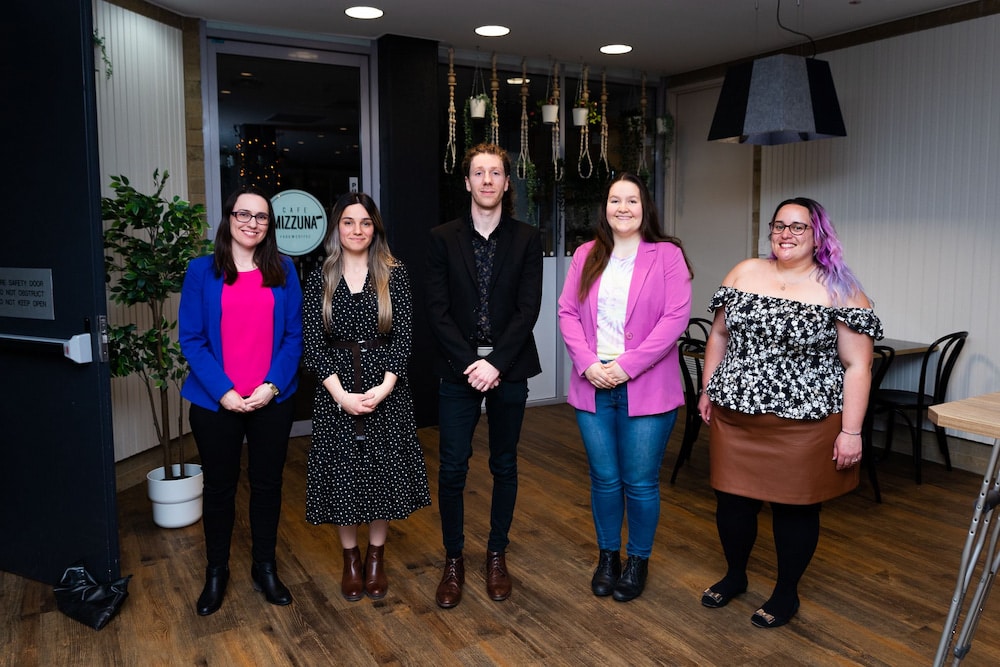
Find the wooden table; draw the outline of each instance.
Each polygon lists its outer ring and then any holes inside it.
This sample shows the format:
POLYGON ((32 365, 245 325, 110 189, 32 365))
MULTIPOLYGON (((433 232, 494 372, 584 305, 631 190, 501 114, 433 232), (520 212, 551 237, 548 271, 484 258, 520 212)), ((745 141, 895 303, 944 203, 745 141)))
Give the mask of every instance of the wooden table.
POLYGON ((1000 392, 940 404, 929 407, 929 417, 936 425, 994 438, 993 450, 976 503, 962 556, 955 591, 947 619, 943 629, 934 665, 938 667, 944 664, 956 632, 964 598, 981 555, 983 559, 982 573, 976 590, 969 602, 961 631, 958 635, 952 653, 953 665, 958 665, 968 652, 986 600, 1000 564, 998 549, 1000 534, 1000 522, 996 522, 989 531, 994 508, 1000 503, 1000 480, 997 468, 1000 451, 1000 392))
POLYGON ((894 348, 896 357, 916 354, 921 355, 928 351, 930 347, 930 343, 925 343, 896 339, 885 338, 875 343, 878 345, 888 346, 894 348))

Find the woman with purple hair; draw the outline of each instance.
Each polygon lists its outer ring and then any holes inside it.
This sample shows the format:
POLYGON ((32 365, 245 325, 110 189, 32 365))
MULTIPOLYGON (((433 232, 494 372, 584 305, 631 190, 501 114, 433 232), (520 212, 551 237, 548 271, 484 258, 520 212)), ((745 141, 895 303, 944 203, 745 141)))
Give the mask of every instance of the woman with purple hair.
POLYGON ((701 602, 706 607, 719 608, 747 590, 747 565, 757 534, 757 518, 764 500, 771 504, 778 577, 770 597, 753 614, 750 621, 759 628, 784 626, 799 609, 798 585, 817 547, 821 503, 855 489, 859 480, 858 464, 862 453, 861 431, 870 387, 873 340, 882 337, 881 324, 856 277, 843 261, 841 245, 823 206, 805 197, 780 202, 770 223, 771 257, 744 260, 731 270, 712 299, 710 308, 715 314, 704 357, 704 386, 698 410, 710 430, 710 480, 717 497, 716 522, 727 566, 725 577, 704 591, 701 602))

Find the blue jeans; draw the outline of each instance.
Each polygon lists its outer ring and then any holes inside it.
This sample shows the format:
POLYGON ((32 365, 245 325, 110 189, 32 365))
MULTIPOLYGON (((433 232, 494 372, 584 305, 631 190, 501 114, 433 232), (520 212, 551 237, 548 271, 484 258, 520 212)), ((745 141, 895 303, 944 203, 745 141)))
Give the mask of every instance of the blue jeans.
POLYGON ((628 540, 627 555, 646 558, 650 556, 660 511, 659 472, 667 443, 676 419, 677 411, 645 416, 628 416, 627 382, 611 390, 596 390, 596 412, 576 411, 578 424, 589 461, 591 484, 591 501, 598 544, 601 550, 620 551, 622 528, 627 509, 628 540))
POLYGON ((448 557, 458 557, 464 548, 464 491, 472 450, 472 438, 481 414, 481 407, 485 398, 489 432, 489 466, 493 479, 490 531, 487 547, 489 551, 504 551, 509 543, 508 537, 517 493, 517 449, 528 391, 526 380, 513 382, 502 381, 497 387, 484 393, 474 389, 466 383, 442 381, 439 390, 439 452, 440 460, 438 496, 444 546, 448 557))

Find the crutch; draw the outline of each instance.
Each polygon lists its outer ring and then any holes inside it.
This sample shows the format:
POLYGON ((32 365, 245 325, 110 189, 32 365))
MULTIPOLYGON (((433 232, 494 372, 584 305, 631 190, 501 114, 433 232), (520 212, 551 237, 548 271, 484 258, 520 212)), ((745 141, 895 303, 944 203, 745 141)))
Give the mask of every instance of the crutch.
POLYGON ((997 474, 997 466, 1000 459, 1000 438, 994 442, 990 461, 976 503, 962 556, 955 590, 946 622, 943 629, 934 663, 934 667, 944 667, 958 624, 959 617, 970 582, 989 538, 979 583, 966 612, 962 629, 958 636, 952 655, 954 659, 952 665, 957 667, 971 648, 972 639, 1000 564, 1000 555, 997 548, 1000 541, 1000 522, 995 522, 991 532, 989 529, 993 511, 1000 502, 1000 479, 997 474))

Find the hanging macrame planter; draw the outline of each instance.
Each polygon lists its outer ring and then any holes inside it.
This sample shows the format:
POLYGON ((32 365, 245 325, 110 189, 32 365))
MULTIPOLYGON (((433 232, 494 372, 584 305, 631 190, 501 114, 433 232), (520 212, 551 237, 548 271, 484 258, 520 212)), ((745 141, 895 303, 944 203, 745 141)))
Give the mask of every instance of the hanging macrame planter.
POLYGON ((608 98, 606 82, 606 71, 602 73, 602 86, 600 100, 600 111, 601 117, 600 124, 601 128, 600 135, 600 150, 598 166, 603 166, 604 174, 610 174, 610 167, 608 161, 608 143, 609 127, 607 117, 607 104, 608 98))
POLYGON ((554 181, 558 182, 562 180, 564 175, 563 165, 560 153, 561 148, 559 115, 558 111, 560 95, 559 82, 559 66, 557 62, 553 64, 553 84, 551 101, 556 108, 556 114, 552 126, 551 160, 553 165, 553 177, 554 181))
POLYGON ((581 71, 581 77, 578 83, 576 100, 573 108, 571 112, 573 124, 578 127, 585 127, 588 125, 590 108, 589 105, 589 92, 587 83, 588 67, 584 65, 581 71))
POLYGON ((578 172, 581 178, 588 179, 593 173, 593 162, 590 155, 589 146, 589 126, 587 117, 589 113, 589 91, 587 82, 588 68, 585 64, 582 68, 580 84, 580 93, 578 97, 578 104, 583 104, 573 109, 575 125, 577 120, 577 111, 583 110, 583 121, 580 125, 580 143, 578 163, 578 172))
POLYGON ((492 56, 492 70, 491 83, 492 107, 490 117, 490 142, 495 145, 499 145, 499 126, 498 101, 499 81, 496 66, 496 56, 494 52, 492 56))
POLYGON ((469 99, 469 114, 471 118, 478 119, 485 119, 489 98, 486 93, 485 85, 482 73, 477 62, 473 76, 473 82, 472 93, 469 99))
POLYGON ((457 79, 454 68, 454 49, 449 48, 449 68, 448 77, 449 95, 448 118, 448 141, 446 145, 444 161, 444 171, 448 174, 452 174, 456 165, 457 155, 456 135, 457 123, 457 116, 455 104, 455 88, 457 79))
POLYGON ((529 119, 527 109, 527 102, 529 90, 526 67, 526 61, 522 57, 522 81, 520 90, 521 104, 520 143, 520 151, 517 159, 516 170, 518 178, 526 180, 529 174, 531 163, 529 151, 529 119))

